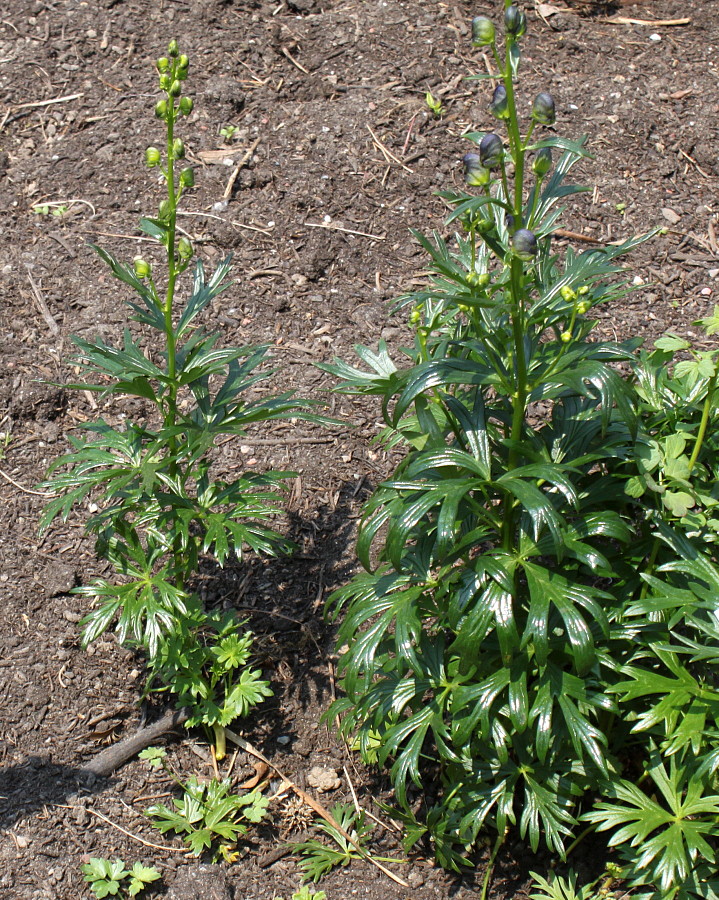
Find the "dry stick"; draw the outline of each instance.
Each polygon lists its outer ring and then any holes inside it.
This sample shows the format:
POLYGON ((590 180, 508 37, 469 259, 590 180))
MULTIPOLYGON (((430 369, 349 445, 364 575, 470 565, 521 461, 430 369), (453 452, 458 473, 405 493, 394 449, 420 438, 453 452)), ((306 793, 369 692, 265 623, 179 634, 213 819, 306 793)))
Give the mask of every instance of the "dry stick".
POLYGON ((12 109, 17 110, 44 107, 49 105, 72 101, 82 97, 84 93, 79 93, 55 98, 49 100, 24 103, 12 107, 12 109))
POLYGON ((696 160, 680 148, 679 153, 695 166, 698 172, 707 179, 712 177, 700 167, 696 160))
POLYGON ((107 777, 129 759, 148 746, 159 737, 174 730, 186 722, 189 717, 189 711, 185 709, 167 711, 164 716, 155 722, 141 729, 134 734, 103 751, 84 766, 80 768, 80 773, 102 777, 107 777))
POLYGON ((162 845, 148 841, 140 837, 125 829, 108 818, 101 813, 89 807, 74 807, 85 809, 89 812, 107 823, 127 836, 145 846, 171 852, 178 852, 187 853, 187 848, 179 848, 167 845, 162 845))
POLYGON ((332 224, 306 222, 303 224, 307 227, 320 228, 339 231, 345 233, 366 237, 370 239, 380 241, 386 239, 386 234, 378 235, 368 233, 357 230, 348 229, 342 226, 332 224))
POLYGON ((241 170, 248 162, 261 140, 261 136, 259 136, 248 149, 243 157, 235 168, 229 179, 223 195, 223 200, 225 201, 229 200, 231 194, 236 180, 241 170))
POLYGON ((0 475, 17 488, 25 493, 45 497, 52 497, 57 496, 53 493, 42 492, 26 488, 12 478, 4 471, 0 468, 0 475))
POLYGON ((302 72, 308 75, 311 73, 292 56, 289 50, 286 46, 282 46, 282 52, 285 57, 302 72))
POLYGON ((59 327, 50 312, 37 284, 33 278, 29 266, 26 266, 28 278, 31 286, 36 303, 41 314, 53 335, 57 337, 59 333, 59 327))
POLYGON ((362 857, 371 863, 395 882, 404 887, 409 887, 408 883, 393 873, 376 860, 352 838, 350 834, 340 826, 331 814, 312 797, 289 778, 273 763, 240 736, 228 728, 224 728, 227 738, 247 752, 264 762, 274 770, 277 774, 300 798, 344 837, 362 857))
POLYGON ((366 126, 371 135, 375 144, 388 162, 393 161, 400 166, 406 171, 410 173, 414 171, 406 165, 386 147, 382 141, 377 136, 369 125, 366 126))
POLYGON ((645 20, 622 17, 613 17, 602 20, 607 24, 628 25, 653 26, 683 26, 691 24, 691 18, 686 18, 659 20, 645 20))

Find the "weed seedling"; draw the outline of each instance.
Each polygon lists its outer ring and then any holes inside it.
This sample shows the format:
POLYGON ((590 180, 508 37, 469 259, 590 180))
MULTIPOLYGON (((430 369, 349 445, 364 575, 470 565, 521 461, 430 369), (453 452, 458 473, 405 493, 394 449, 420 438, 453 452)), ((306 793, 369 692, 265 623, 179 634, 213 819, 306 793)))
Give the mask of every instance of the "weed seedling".
POLYGON ((147 867, 137 861, 130 870, 125 869, 125 864, 120 858, 112 861, 102 858, 91 858, 87 864, 83 865, 82 870, 85 880, 90 884, 90 889, 99 900, 108 896, 121 898, 138 896, 150 884, 161 878, 160 872, 153 867, 147 867))
POLYGON ((213 779, 202 782, 194 775, 184 782, 172 771, 166 761, 166 752, 159 748, 151 747, 138 754, 154 768, 162 768, 182 792, 181 798, 173 800, 173 808, 160 804, 151 805, 146 811, 146 815, 154 820, 155 826, 164 834, 169 831, 182 835, 185 842, 195 856, 215 847, 215 857, 233 861, 236 857, 234 849, 239 837, 246 834, 250 824, 258 824, 265 816, 269 801, 260 791, 252 791, 239 795, 232 792, 232 785, 229 779, 213 779))

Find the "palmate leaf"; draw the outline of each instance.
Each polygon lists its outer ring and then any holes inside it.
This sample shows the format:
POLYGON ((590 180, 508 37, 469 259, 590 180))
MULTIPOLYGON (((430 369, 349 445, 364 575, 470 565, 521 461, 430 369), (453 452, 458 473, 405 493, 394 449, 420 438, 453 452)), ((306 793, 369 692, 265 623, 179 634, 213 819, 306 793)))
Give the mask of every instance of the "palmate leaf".
POLYGON ((651 755, 647 772, 664 800, 663 804, 649 796, 636 785, 624 780, 609 784, 606 791, 612 800, 596 802, 594 809, 581 818, 596 825, 599 831, 615 829, 609 840, 609 845, 623 848, 631 857, 634 871, 664 892, 674 891, 685 882, 702 859, 711 864, 715 863, 715 850, 708 841, 717 836, 717 816, 719 812, 719 795, 708 793, 706 777, 694 761, 681 766, 675 755, 670 758, 668 770, 656 749, 651 755))
POLYGON ((198 259, 196 265, 192 293, 186 304, 175 330, 175 337, 179 339, 187 330, 194 319, 216 296, 231 286, 232 282, 224 281, 231 268, 232 254, 230 254, 216 267, 209 281, 206 281, 203 263, 198 259))
POLYGON ((159 331, 164 331, 164 313, 150 285, 139 279, 131 266, 120 262, 110 253, 97 245, 91 244, 92 248, 109 267, 114 277, 133 288, 144 303, 144 307, 130 301, 126 301, 135 312, 136 321, 149 325, 159 331))
POLYGON ((530 596, 530 604, 524 642, 532 641, 541 666, 547 660, 550 648, 549 630, 552 616, 558 614, 562 621, 570 647, 574 667, 578 674, 583 675, 591 668, 595 661, 594 634, 580 610, 584 610, 598 626, 604 636, 608 636, 609 625, 601 601, 614 599, 608 594, 596 588, 570 581, 557 573, 526 560, 523 564, 530 596))

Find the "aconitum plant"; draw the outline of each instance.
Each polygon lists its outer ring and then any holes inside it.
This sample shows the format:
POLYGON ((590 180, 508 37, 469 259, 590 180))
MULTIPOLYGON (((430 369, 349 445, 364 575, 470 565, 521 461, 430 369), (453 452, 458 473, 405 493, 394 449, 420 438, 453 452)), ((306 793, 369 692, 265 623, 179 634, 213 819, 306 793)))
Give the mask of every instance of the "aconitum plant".
MULTIPOLYGON (((381 397, 386 440, 406 453, 393 475, 378 487, 365 508, 356 549, 364 570, 329 599, 329 610, 338 622, 342 695, 329 710, 366 759, 388 766, 408 846, 428 838, 441 864, 454 869, 477 862, 476 846, 486 830, 495 834, 482 892, 486 896, 494 858, 510 834, 564 859, 588 830, 605 834, 620 866, 620 878, 644 900, 717 897, 716 856, 719 839, 719 571, 717 351, 697 351, 674 335, 664 336, 650 353, 638 350, 639 340, 607 341, 596 335, 592 310, 631 291, 617 261, 649 236, 578 252, 555 245, 563 200, 584 189, 565 182, 575 163, 588 155, 585 140, 571 141, 554 132, 558 104, 546 90, 526 104, 515 89, 527 16, 517 5, 505 3, 503 38, 492 20, 479 16, 472 24, 472 42, 494 60, 495 89, 487 99, 492 129, 464 135, 476 146, 462 158, 467 191, 442 191, 457 233, 452 240, 415 234, 430 258, 432 277, 427 287, 400 299, 415 337, 408 364, 398 367, 382 342, 377 350, 358 345, 360 368, 338 361, 326 368, 341 379, 340 391, 381 397)), ((701 321, 708 335, 719 330, 717 315, 701 321)))
POLYGON ((211 556, 221 567, 233 553, 239 559, 247 549, 272 556, 290 549, 290 543, 266 523, 280 512, 277 492, 291 472, 246 472, 229 482, 212 473, 212 451, 219 437, 243 435, 250 425, 292 416, 316 419, 288 393, 245 400, 244 395, 272 373, 262 368, 268 347, 219 348, 217 335, 197 325, 198 318, 229 285, 230 257, 219 264, 209 281, 188 237, 178 229, 177 210, 182 197, 194 186, 194 170, 185 163, 184 141, 176 134, 180 121, 191 114, 194 102, 184 91, 190 63, 173 40, 156 65, 162 94, 154 113, 164 126, 164 147, 147 147, 144 163, 159 175, 165 190, 155 215, 140 219, 141 230, 158 243, 162 265, 138 256, 128 265, 101 247, 93 247, 115 277, 136 295, 127 301, 134 320, 149 329, 151 337, 144 342, 126 329, 121 347, 74 337, 79 354, 75 362, 86 374, 88 380, 67 387, 109 397, 136 397, 144 402, 149 413, 136 422, 128 418, 117 428, 100 419, 86 426, 87 437, 71 437, 72 451, 54 461, 42 489, 58 494, 47 506, 39 526, 42 531, 90 499, 95 509, 85 527, 96 536, 97 555, 113 564, 117 578, 99 578, 77 590, 92 606, 83 620, 83 641, 87 645, 114 624, 120 640, 147 651, 154 689, 169 687, 191 711, 190 723, 206 725, 216 736, 219 757, 224 750, 223 728, 269 692, 258 671, 246 668, 250 645, 232 635, 239 625, 206 613, 192 585, 201 556, 211 556), (177 299, 181 276, 194 264, 191 289, 184 304, 177 299))

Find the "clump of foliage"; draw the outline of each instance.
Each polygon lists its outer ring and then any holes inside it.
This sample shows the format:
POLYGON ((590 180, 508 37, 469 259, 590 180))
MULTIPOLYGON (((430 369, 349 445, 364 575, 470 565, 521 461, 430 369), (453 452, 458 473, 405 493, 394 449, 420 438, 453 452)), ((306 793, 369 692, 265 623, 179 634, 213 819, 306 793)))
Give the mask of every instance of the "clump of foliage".
POLYGON ((130 870, 126 869, 123 860, 117 859, 112 861, 102 858, 90 858, 89 862, 82 866, 84 880, 89 883, 90 889, 99 900, 108 896, 121 898, 126 897, 136 897, 151 883, 161 878, 160 872, 153 867, 147 867, 137 861, 130 870))
POLYGON ((365 821, 365 811, 357 811, 351 804, 337 803, 332 807, 331 814, 341 831, 326 820, 319 820, 315 823, 325 837, 329 837, 333 843, 328 844, 315 838, 293 844, 293 852, 299 856, 298 864, 303 874, 303 880, 317 882, 337 866, 348 866, 352 860, 362 859, 364 851, 373 830, 373 825, 365 821), (348 840, 343 832, 350 835, 354 843, 348 840))
POLYGON ((85 527, 96 536, 96 553, 113 565, 118 578, 100 578, 78 589, 93 605, 83 620, 83 642, 88 645, 114 623, 120 640, 146 649, 155 683, 160 679, 193 708, 192 723, 201 722, 215 729, 220 757, 225 743, 219 730, 268 693, 267 684, 245 667, 249 651, 248 638, 232 638, 238 624, 206 613, 192 586, 201 555, 210 555, 222 567, 232 553, 241 558, 245 548, 271 556, 286 552, 292 545, 267 524, 278 512, 278 492, 292 472, 244 472, 231 482, 212 474, 212 451, 219 437, 241 435, 254 424, 298 415, 316 420, 289 392, 263 398, 256 394, 257 385, 272 373, 263 367, 268 347, 219 348, 217 335, 197 326, 197 318, 229 284, 230 257, 221 262, 208 280, 201 260, 195 262, 191 290, 184 304, 177 299, 178 280, 191 266, 196 252, 177 226, 177 210, 182 196, 194 186, 194 170, 183 163, 186 147, 175 131, 181 119, 193 112, 193 100, 183 92, 190 64, 173 39, 157 66, 162 97, 155 106, 155 114, 165 125, 165 148, 148 147, 145 163, 159 174, 167 192, 154 216, 140 219, 141 231, 157 241, 165 265, 161 268, 138 256, 130 266, 100 247, 93 247, 117 280, 133 290, 136 298, 127 301, 134 320, 142 325, 145 341, 126 330, 121 347, 74 337, 80 355, 75 361, 88 379, 68 387, 108 397, 132 396, 145 402, 147 415, 115 427, 102 419, 85 426, 86 437, 71 437, 72 451, 54 461, 42 489, 58 494, 47 506, 40 522, 41 531, 88 500, 95 511, 85 527))
POLYGON ((215 849, 215 855, 230 861, 236 859, 234 848, 239 838, 247 833, 251 824, 257 824, 264 819, 269 801, 258 789, 239 794, 233 792, 230 779, 213 779, 202 781, 194 775, 184 782, 170 768, 166 761, 166 752, 159 748, 152 747, 140 753, 140 757, 148 761, 152 768, 162 768, 181 790, 181 797, 173 799, 172 808, 162 804, 154 804, 145 811, 162 834, 171 831, 182 836, 192 854, 198 857, 205 850, 215 849))
MULTIPOLYGON (((524 119, 515 87, 527 17, 517 5, 505 2, 503 42, 493 21, 481 16, 473 20, 473 43, 494 60, 496 84, 488 109, 505 132, 468 132, 474 148, 463 160, 468 191, 442 191, 458 233, 453 241, 415 234, 431 259, 429 286, 401 299, 415 337, 403 367, 396 365, 385 346, 356 348, 362 367, 339 361, 326 368, 342 380, 341 391, 380 397, 389 444, 406 449, 398 468, 367 502, 357 552, 365 570, 330 598, 329 608, 340 622, 342 696, 331 709, 366 758, 388 765, 409 845, 429 835, 441 865, 456 869, 470 862, 481 831, 495 830, 494 854, 514 829, 536 851, 542 844, 560 858, 586 827, 604 833, 621 862, 624 884, 646 900, 717 897, 716 855, 719 844, 719 624, 717 355, 668 335, 647 353, 636 339, 619 342, 597 337, 591 311, 630 292, 617 261, 648 236, 578 252, 554 247, 564 199, 584 189, 566 182, 570 171, 587 153, 584 143, 554 134, 555 103, 550 93, 538 93, 524 119)), ((707 336, 719 330, 717 314, 701 321, 707 336)))

